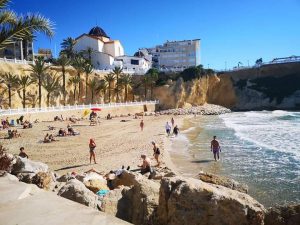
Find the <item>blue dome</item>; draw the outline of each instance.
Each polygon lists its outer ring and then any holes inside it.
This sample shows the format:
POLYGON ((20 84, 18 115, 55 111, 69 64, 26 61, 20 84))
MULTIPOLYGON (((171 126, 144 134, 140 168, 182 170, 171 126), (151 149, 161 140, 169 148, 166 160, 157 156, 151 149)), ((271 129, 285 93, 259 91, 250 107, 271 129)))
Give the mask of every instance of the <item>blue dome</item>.
POLYGON ((105 37, 109 38, 108 36, 103 29, 98 26, 94 27, 90 30, 89 35, 99 37, 105 37))

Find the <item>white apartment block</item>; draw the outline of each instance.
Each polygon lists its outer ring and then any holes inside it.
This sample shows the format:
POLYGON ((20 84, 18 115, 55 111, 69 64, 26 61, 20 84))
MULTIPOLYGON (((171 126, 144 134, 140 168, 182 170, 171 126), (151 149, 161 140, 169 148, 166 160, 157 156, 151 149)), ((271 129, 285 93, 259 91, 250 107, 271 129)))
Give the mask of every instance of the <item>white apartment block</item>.
POLYGON ((195 40, 172 41, 168 41, 162 45, 158 45, 153 48, 143 48, 138 50, 142 52, 147 51, 152 57, 152 66, 162 71, 182 71, 189 67, 196 66, 200 64, 200 39, 193 39, 195 40))

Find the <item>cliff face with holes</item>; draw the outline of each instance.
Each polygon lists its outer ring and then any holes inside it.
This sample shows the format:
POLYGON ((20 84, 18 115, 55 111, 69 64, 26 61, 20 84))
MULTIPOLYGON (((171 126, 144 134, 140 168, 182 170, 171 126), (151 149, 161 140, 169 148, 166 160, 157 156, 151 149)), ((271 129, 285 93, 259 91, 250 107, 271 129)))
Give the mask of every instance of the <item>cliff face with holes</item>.
POLYGON ((161 101, 161 108, 170 108, 187 107, 201 105, 205 103, 209 103, 221 105, 236 110, 251 110, 274 109, 300 109, 300 63, 286 63, 282 64, 266 65, 259 68, 253 68, 216 75, 200 78, 202 79, 185 82, 181 79, 174 81, 169 81, 167 85, 155 88, 155 97, 161 101))

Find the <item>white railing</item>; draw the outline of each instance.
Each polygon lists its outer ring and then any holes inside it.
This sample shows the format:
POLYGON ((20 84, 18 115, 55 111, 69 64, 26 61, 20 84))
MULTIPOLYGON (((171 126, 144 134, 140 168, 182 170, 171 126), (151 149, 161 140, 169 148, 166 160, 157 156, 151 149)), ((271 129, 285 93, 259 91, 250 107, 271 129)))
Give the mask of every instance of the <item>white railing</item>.
POLYGON ((130 106, 135 106, 146 105, 159 104, 159 100, 155 100, 153 101, 149 101, 131 102, 113 103, 103 104, 99 104, 79 105, 57 106, 41 108, 27 108, 23 109, 23 108, 0 110, 0 116, 20 115, 25 114, 37 113, 52 112, 56 112, 74 110, 82 110, 94 108, 102 108, 100 109, 109 108, 123 107, 130 106))
MULTIPOLYGON (((15 58, 15 59, 0 58, 0 62, 12 63, 19 64, 27 65, 30 64, 34 64, 34 61, 28 61, 24 59, 25 60, 19 60, 15 58)), ((51 63, 47 63, 47 65, 51 65, 51 63)))

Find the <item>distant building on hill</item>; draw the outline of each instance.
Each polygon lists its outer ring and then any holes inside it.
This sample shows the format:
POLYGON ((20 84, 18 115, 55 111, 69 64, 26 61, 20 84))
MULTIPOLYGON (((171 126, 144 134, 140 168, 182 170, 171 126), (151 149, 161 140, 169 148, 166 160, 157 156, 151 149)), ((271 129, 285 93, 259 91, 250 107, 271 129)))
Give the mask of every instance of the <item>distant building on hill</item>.
POLYGON ((162 71, 182 71, 187 68, 192 66, 196 66, 200 64, 200 39, 193 39, 195 40, 171 41, 167 41, 162 45, 158 45, 152 48, 142 48, 138 50, 141 52, 146 52, 152 56, 152 66, 162 71))
POLYGON ((0 58, 14 59, 19 60, 24 60, 31 61, 33 58, 33 43, 32 41, 22 40, 15 39, 14 43, 9 45, 2 49, 0 49, 0 58))
POLYGON ((112 40, 101 27, 96 26, 91 29, 88 34, 83 34, 76 38, 76 43, 74 47, 76 52, 83 52, 85 57, 91 59, 92 64, 95 69, 106 70, 112 69, 117 66, 123 68, 124 72, 127 72, 133 74, 145 74, 151 66, 151 60, 147 60, 144 56, 139 55, 133 56, 129 56, 125 55, 123 46, 119 40, 112 40))
POLYGON ((88 55, 87 50, 91 48, 91 54, 86 57, 91 57, 91 61, 95 69, 112 69, 115 57, 122 56, 124 55, 124 48, 119 40, 111 40, 109 36, 105 32, 102 28, 97 26, 92 28, 88 34, 83 34, 76 38, 76 43, 74 47, 75 51, 80 52, 87 52, 84 54, 88 55))

